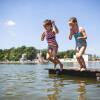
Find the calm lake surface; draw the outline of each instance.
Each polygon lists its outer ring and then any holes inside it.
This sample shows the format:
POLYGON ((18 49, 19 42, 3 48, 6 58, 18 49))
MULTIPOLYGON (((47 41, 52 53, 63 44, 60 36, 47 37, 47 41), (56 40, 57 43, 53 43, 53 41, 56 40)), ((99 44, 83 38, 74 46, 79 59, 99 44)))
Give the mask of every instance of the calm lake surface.
MULTIPOLYGON (((52 68, 53 66, 53 64, 37 65, 32 64, 28 65, 8 64, 0 64, 0 100, 100 100, 100 82, 99 82, 94 78, 86 78, 78 77, 64 76, 64 75, 56 77, 56 75, 49 75, 47 70, 43 70, 46 68, 52 68)), ((100 62, 95 62, 91 63, 91 62, 87 64, 89 67, 99 68, 100 66, 100 62)), ((77 63, 65 63, 64 66, 66 69, 66 65, 68 67, 73 67, 77 65, 77 63)), ((59 67, 58 65, 57 67, 59 67)))

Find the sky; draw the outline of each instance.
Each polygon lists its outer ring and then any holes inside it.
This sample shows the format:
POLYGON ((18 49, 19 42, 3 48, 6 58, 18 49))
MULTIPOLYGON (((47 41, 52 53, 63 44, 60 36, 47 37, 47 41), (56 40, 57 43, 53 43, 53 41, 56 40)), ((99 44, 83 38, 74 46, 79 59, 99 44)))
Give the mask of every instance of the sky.
POLYGON ((47 45, 46 40, 42 41, 41 40, 41 36, 42 32, 44 29, 42 24, 45 19, 48 19, 55 20, 55 22, 59 30, 59 34, 56 35, 56 37, 59 47, 59 51, 66 51, 71 49, 75 49, 75 43, 74 36, 71 41, 68 38, 69 32, 69 28, 68 21, 70 17, 76 17, 78 21, 79 26, 83 27, 85 29, 87 36, 87 46, 86 53, 100 55, 100 44, 99 46, 100 38, 100 0, 0 0, 0 49, 8 49, 13 47, 18 48, 16 47, 27 46, 27 47, 31 46, 35 47, 37 49, 46 49, 47 47, 47 45))

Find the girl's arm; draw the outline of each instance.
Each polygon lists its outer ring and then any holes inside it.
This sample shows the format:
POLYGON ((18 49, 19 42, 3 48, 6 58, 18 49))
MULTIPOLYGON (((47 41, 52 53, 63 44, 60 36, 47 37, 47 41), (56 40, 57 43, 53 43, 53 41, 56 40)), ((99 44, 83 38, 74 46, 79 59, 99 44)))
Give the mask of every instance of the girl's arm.
POLYGON ((41 39, 41 41, 43 41, 45 37, 45 30, 42 34, 41 39))
POLYGON ((81 27, 80 29, 80 33, 84 36, 82 37, 78 37, 77 40, 82 40, 87 39, 87 36, 84 28, 81 27))
POLYGON ((69 40, 73 39, 72 38, 72 36, 73 32, 71 28, 70 29, 69 36, 69 40))
POLYGON ((55 34, 58 34, 59 32, 57 26, 55 25, 55 21, 52 21, 52 24, 54 29, 53 30, 55 34))

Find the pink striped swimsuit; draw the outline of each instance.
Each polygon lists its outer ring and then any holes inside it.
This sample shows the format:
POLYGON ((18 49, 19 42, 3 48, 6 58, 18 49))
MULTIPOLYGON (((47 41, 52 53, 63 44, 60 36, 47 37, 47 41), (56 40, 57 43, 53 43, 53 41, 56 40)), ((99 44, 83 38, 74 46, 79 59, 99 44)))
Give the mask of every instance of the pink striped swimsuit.
POLYGON ((58 45, 56 39, 55 34, 52 32, 47 32, 46 34, 46 38, 48 45, 58 46, 56 45, 58 45))
POLYGON ((58 50, 58 46, 55 35, 53 32, 46 32, 46 38, 48 45, 48 54, 50 49, 51 50, 52 48, 53 52, 53 56, 55 56, 55 54, 56 54, 58 50))

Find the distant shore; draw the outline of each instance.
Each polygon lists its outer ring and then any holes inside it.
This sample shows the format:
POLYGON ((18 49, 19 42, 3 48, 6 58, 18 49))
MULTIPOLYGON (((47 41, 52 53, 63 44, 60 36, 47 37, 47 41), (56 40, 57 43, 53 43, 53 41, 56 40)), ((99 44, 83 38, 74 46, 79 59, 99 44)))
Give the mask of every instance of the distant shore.
MULTIPOLYGON (((32 61, 22 61, 24 62, 16 61, 0 61, 0 64, 40 64, 51 63, 49 61, 45 60, 41 63, 38 62, 38 60, 34 60, 32 61)), ((58 59, 63 63, 69 63, 67 62, 77 63, 77 61, 70 60, 58 59)), ((85 61, 88 62, 100 62, 100 61, 96 60, 92 60, 94 61, 85 61)))

